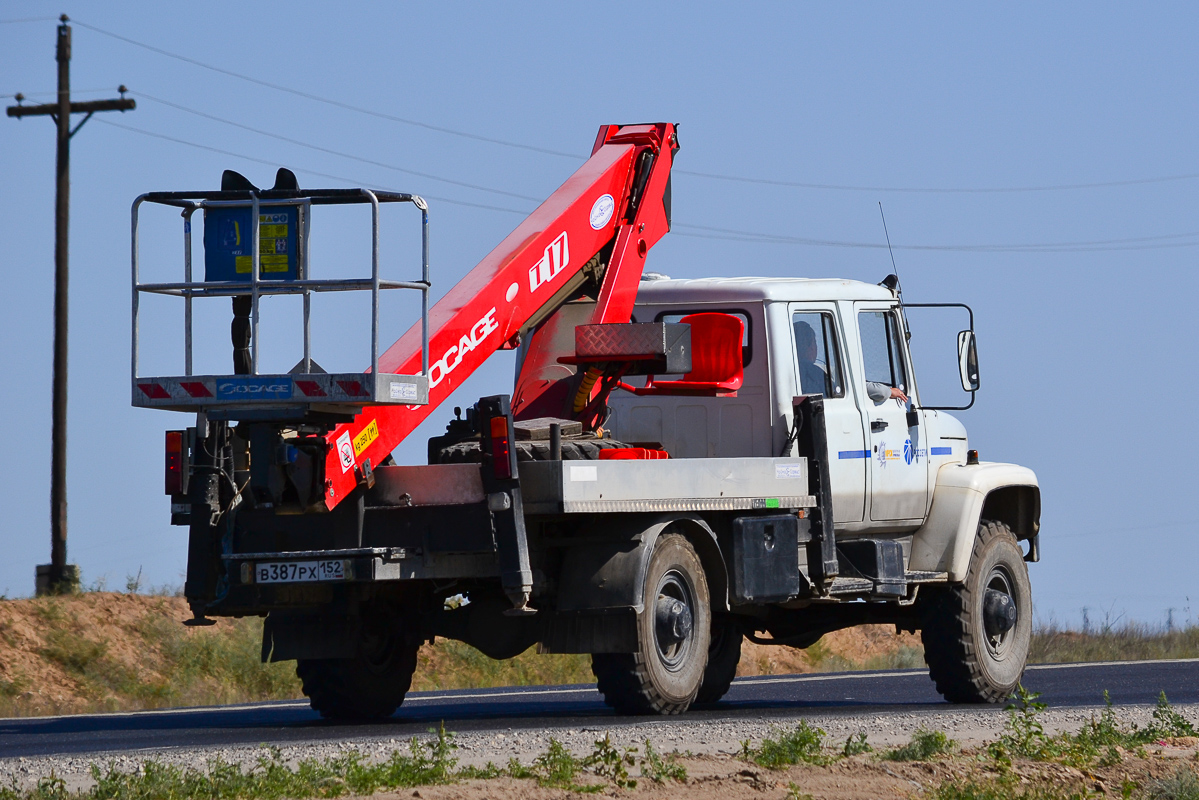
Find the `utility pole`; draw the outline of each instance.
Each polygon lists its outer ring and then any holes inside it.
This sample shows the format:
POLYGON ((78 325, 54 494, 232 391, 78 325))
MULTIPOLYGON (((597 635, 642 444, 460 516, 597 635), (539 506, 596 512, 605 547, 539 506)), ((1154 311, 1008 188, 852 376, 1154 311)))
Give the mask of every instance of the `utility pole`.
POLYGON ((66 564, 67 518, 67 396, 68 374, 68 282, 69 150, 70 140, 95 112, 134 110, 136 101, 124 97, 125 87, 119 87, 120 99, 114 99, 73 103, 70 98, 71 29, 67 15, 62 14, 58 28, 56 57, 58 72, 57 102, 30 106, 21 105, 24 95, 16 94, 17 105, 6 108, 8 117, 50 116, 57 125, 55 238, 55 275, 51 499, 51 564, 37 566, 36 587, 39 594, 58 593, 78 584, 78 567, 66 564), (83 120, 72 130, 71 113, 85 113, 83 120))

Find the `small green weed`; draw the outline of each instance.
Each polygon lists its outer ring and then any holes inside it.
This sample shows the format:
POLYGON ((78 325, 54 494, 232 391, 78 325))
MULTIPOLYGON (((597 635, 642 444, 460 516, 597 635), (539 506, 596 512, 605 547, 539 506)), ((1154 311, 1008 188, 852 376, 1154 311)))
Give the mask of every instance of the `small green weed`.
POLYGON ((677 761, 677 755, 668 755, 664 757, 654 749, 649 739, 645 739, 644 755, 640 763, 642 775, 659 784, 664 784, 668 781, 686 782, 687 774, 685 767, 677 761))
POLYGON ((889 750, 882 754, 883 760, 896 761, 927 761, 935 756, 951 752, 957 744, 942 731, 931 731, 921 728, 914 732, 909 743, 900 747, 889 750))
POLYGON ((604 739, 595 741, 595 750, 584 760, 583 764, 589 767, 598 775, 608 779, 619 788, 630 789, 636 788, 637 781, 629 776, 627 768, 636 764, 636 757, 637 747, 626 748, 623 753, 617 750, 611 742, 610 734, 605 734, 604 739))
POLYGON ((1161 739, 1199 735, 1194 726, 1181 714, 1170 705, 1163 690, 1159 696, 1156 707, 1153 713, 1153 722, 1143 732, 1143 737, 1147 743, 1161 739))
POLYGON ((791 780, 788 784, 788 793, 785 800, 815 800, 811 794, 802 791, 798 785, 791 780))
POLYGON ((1164 693, 1160 693, 1151 724, 1144 728, 1133 725, 1126 727, 1120 725, 1113 708, 1108 692, 1104 692, 1105 708, 1097 719, 1093 717, 1076 733, 1065 732, 1053 737, 1047 736, 1038 718, 1045 705, 1036 701, 1038 695, 1019 687, 1009 707, 1010 716, 1002 737, 988 747, 988 753, 1002 770, 1010 769, 1014 757, 1043 761, 1054 761, 1081 769, 1097 766, 1113 766, 1122 760, 1121 749, 1143 753, 1144 745, 1170 738, 1197 735, 1194 725, 1170 705, 1164 693))
POLYGON ((357 751, 322 760, 308 759, 293 767, 284 762, 279 749, 269 748, 249 769, 218 759, 209 762, 206 771, 148 761, 132 772, 121 771, 111 762, 106 768, 91 766, 92 788, 78 793, 68 793, 64 782, 53 774, 40 780, 34 789, 21 790, 14 781, 11 787, 0 788, 0 800, 154 800, 161 797, 176 800, 233 800, 237 798, 278 798, 335 797, 349 794, 364 796, 379 790, 452 783, 459 778, 453 735, 441 727, 430 742, 411 741, 407 753, 397 750, 387 761, 368 764, 357 751))
POLYGON ((576 784, 576 777, 583 771, 584 763, 578 759, 558 740, 551 738, 547 751, 535 759, 531 770, 524 769, 513 758, 509 764, 509 774, 517 778, 533 777, 543 787, 561 788, 577 792, 595 792, 601 789, 603 785, 583 786, 576 784))
POLYGON ((843 748, 842 754, 845 758, 873 751, 867 740, 867 735, 863 730, 848 737, 843 748))
MULTIPOLYGON (((537 771, 532 767, 523 766, 515 757, 511 757, 504 771, 510 776, 517 779, 537 779, 539 776, 537 771)), ((556 741, 551 739, 551 749, 556 741)))
POLYGON ((993 758, 1002 766, 1009 767, 1014 756, 1039 760, 1044 760, 1055 754, 1053 743, 1045 733, 1039 715, 1047 705, 1038 701, 1040 693, 1030 692, 1019 683, 1008 707, 1009 717, 1004 731, 999 740, 991 744, 988 749, 993 758))
POLYGON ((780 769, 798 763, 825 764, 829 759, 822 753, 823 741, 826 733, 821 729, 810 726, 806 721, 801 721, 798 727, 791 731, 780 731, 777 738, 766 737, 756 749, 752 747, 747 739, 742 744, 742 758, 770 769, 780 769))

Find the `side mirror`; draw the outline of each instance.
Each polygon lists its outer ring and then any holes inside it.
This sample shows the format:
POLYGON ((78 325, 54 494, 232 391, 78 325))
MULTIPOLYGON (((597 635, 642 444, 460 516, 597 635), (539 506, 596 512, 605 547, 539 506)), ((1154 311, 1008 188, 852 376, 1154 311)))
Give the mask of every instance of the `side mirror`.
POLYGON ((972 330, 965 330, 958 333, 958 356, 960 377, 963 390, 969 392, 976 392, 980 387, 979 372, 975 335, 972 330))

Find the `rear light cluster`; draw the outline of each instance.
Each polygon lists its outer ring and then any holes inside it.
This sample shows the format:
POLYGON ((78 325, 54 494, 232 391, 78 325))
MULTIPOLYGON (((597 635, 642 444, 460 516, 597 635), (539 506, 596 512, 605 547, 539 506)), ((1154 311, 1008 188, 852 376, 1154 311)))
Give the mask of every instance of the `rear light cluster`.
POLYGON ((187 460, 186 433, 182 431, 167 431, 165 437, 165 494, 170 495, 181 495, 186 493, 187 487, 187 460))
POLYGON ((500 479, 509 479, 513 477, 508 418, 504 416, 493 416, 490 420, 491 451, 495 476, 500 479))

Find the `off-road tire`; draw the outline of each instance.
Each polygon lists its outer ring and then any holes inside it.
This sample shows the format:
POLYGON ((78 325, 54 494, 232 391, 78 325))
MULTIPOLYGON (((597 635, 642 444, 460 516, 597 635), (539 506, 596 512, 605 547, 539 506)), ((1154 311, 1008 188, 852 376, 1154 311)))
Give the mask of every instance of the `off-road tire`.
POLYGON ((408 690, 417 664, 417 651, 420 644, 395 625, 394 619, 364 622, 364 634, 356 657, 346 659, 302 659, 297 662, 296 672, 302 683, 302 690, 309 699, 311 707, 327 719, 348 720, 374 720, 388 717, 401 705, 408 690))
POLYGON ((741 646, 743 638, 741 627, 734 616, 729 614, 713 614, 711 639, 708 654, 708 661, 700 688, 695 700, 695 705, 712 704, 718 702, 728 691, 735 677, 741 654, 741 646))
MULTIPOLYGON (((632 446, 612 439, 574 439, 561 442, 562 460, 598 460, 600 451, 604 450, 628 448, 632 446)), ((478 463, 482 460, 480 442, 471 440, 458 443, 441 449, 438 454, 438 463, 478 463)), ((516 446, 518 462, 551 460, 550 446, 549 441, 517 441, 516 446)))
POLYGON ((1011 696, 1022 676, 1030 648, 1032 620, 1031 589, 1023 553, 1009 527, 1004 522, 983 520, 979 525, 965 581, 927 593, 922 631, 925 659, 936 688, 951 703, 997 703, 1011 696), (988 635, 984 624, 983 603, 987 587, 998 588, 1005 584, 1017 610, 1017 619, 1014 626, 997 638, 988 635))
POLYGON ((708 586, 699 557, 685 537, 674 532, 657 537, 645 576, 644 609, 636 618, 638 651, 634 653, 598 653, 592 655, 592 670, 597 679, 597 687, 607 704, 623 714, 682 714, 694 702, 704 678, 711 635, 711 616, 708 586), (677 647, 658 638, 658 597, 681 599, 689 608, 692 622, 689 634, 677 647))

